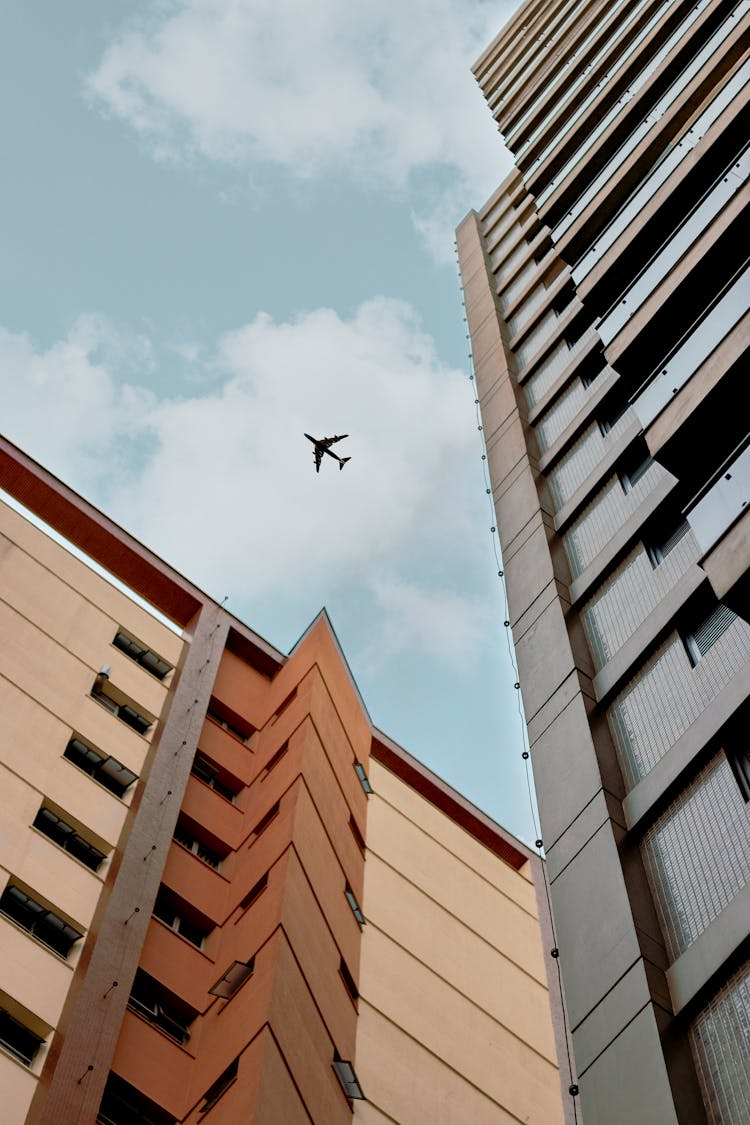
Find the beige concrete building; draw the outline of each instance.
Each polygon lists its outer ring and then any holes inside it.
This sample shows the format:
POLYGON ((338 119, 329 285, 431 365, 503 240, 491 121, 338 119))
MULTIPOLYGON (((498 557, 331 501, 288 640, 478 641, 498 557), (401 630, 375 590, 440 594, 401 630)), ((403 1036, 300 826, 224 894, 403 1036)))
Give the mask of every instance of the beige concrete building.
POLYGON ((525 852, 518 867, 504 861, 476 836, 483 834, 490 845, 497 827, 381 734, 371 760, 370 779, 374 792, 369 803, 364 893, 367 921, 361 952, 357 1038, 358 1072, 369 1099, 355 1107, 355 1121, 375 1125, 395 1121, 419 1125, 451 1125, 465 1120, 480 1125, 526 1121, 534 1125, 553 1125, 564 1120, 546 967, 549 933, 541 934, 538 915, 545 910, 543 890, 533 882, 538 858, 525 852), (444 810, 430 799, 440 793, 444 810))
POLYGON ((750 5, 744 0, 526 0, 475 65, 474 72, 517 168, 458 229, 458 247, 487 459, 528 731, 584 1121, 589 1125, 741 1125, 750 1121, 750 778, 747 731, 750 702, 750 442, 746 402, 750 316, 750 5))
POLYGON ((566 1051, 559 992, 548 951, 552 943, 542 861, 373 726, 324 612, 286 657, 9 443, 0 442, 0 826, 0 1080, 3 1125, 239 1125, 334 1125, 351 1120, 417 1125, 512 1122, 549 1125, 570 1121, 566 1051))

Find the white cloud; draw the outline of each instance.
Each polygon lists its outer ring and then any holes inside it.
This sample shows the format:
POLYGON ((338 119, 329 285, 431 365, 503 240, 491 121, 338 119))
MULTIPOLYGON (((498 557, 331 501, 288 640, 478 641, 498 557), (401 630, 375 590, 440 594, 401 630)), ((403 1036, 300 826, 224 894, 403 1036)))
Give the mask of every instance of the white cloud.
MULTIPOLYGON (((219 340, 210 361, 213 378, 181 397, 161 397, 134 381, 118 382, 111 357, 123 353, 125 336, 98 318, 81 318, 63 340, 42 351, 27 337, 0 331, 0 373, 7 435, 214 595, 229 592, 234 607, 279 599, 294 608, 297 627, 338 591, 376 612, 373 626, 395 651, 410 648, 439 655, 468 652, 477 636, 477 614, 463 592, 439 586, 426 593, 409 586, 408 568, 422 569, 433 556, 460 568, 461 545, 473 529, 467 463, 477 441, 465 374, 443 366, 410 305, 379 296, 362 304, 348 320, 323 307, 278 324, 264 314, 219 340), (343 471, 328 457, 317 475, 305 434, 348 433, 339 450, 352 458, 343 471)), ((146 345, 138 338, 132 345, 137 356, 146 345)))
POLYGON ((374 642, 368 649, 368 661, 379 665, 405 652, 414 652, 423 657, 436 658, 449 667, 457 669, 474 656, 486 635, 486 612, 478 600, 457 589, 439 585, 417 585, 390 574, 387 578, 375 576, 371 587, 382 613, 374 642))
POLYGON ((414 207, 422 228, 439 222, 447 237, 448 252, 440 238, 441 258, 450 251, 452 228, 470 206, 482 203, 511 166, 469 68, 517 5, 511 0, 383 0, 368 4, 352 4, 350 0, 285 0, 177 0, 155 6, 147 19, 129 24, 113 39, 88 82, 88 89, 102 109, 128 122, 162 158, 202 157, 247 168, 258 162, 281 166, 298 177, 346 173, 389 190, 404 191, 415 173, 426 171, 461 187, 459 193, 422 189, 414 207), (456 193, 462 204, 445 215, 447 203, 456 193))
POLYGON ((0 383, 2 390, 4 433, 24 446, 47 467, 89 493, 106 478, 122 471, 128 460, 128 448, 135 437, 144 435, 144 424, 156 399, 146 387, 117 383, 110 370, 114 364, 126 370, 150 373, 153 364, 149 340, 122 332, 101 317, 84 316, 75 321, 67 335, 45 351, 38 350, 29 335, 11 332, 0 326, 0 383))

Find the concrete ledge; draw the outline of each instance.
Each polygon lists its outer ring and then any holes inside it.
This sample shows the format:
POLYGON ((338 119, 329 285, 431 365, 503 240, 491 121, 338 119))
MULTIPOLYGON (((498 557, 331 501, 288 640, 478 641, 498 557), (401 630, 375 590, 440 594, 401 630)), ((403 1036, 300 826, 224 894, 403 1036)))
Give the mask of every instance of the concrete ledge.
POLYGON ((750 884, 746 884, 720 914, 666 972, 675 1014, 679 1013, 711 979, 747 938, 748 920, 750 916, 750 884))
MULTIPOLYGON (((583 1075, 601 1053, 605 1050, 620 1031, 634 1020, 639 1013, 651 1003, 655 971, 648 972, 643 959, 639 958, 575 1030, 574 1037, 576 1060, 579 1077, 583 1075)), ((664 997, 668 1005, 669 999, 664 997)))
POLYGON ((695 592, 706 580, 706 575, 700 566, 694 564, 664 596, 641 624, 593 679, 593 689, 598 702, 602 702, 615 691, 634 668, 672 626, 675 616, 695 592))
POLYGON ((635 419, 609 448, 604 456, 567 502, 559 509, 555 517, 555 528, 559 532, 576 517, 606 479, 612 475, 616 463, 626 451, 628 447, 643 431, 639 420, 635 419))
MULTIPOLYGON (((619 380, 619 375, 611 369, 605 369, 604 373, 596 379, 594 386, 582 407, 555 441, 540 458, 539 465, 540 471, 547 472, 562 455, 573 441, 577 433, 590 418, 603 399, 611 389, 619 380)), ((573 377, 578 366, 577 362, 571 376, 573 377)))
POLYGON ((649 814, 654 806, 680 779, 685 770, 689 768, 698 754, 716 737, 727 722, 750 696, 750 683, 745 666, 732 678, 656 765, 630 792, 623 800, 623 811, 628 829, 632 830, 649 814))
MULTIPOLYGON (((558 877, 607 821, 613 821, 624 830, 620 805, 618 801, 601 788, 578 813, 561 836, 545 849, 550 882, 554 882, 558 877)), ((581 797, 585 798, 586 794, 582 792, 581 797)))
MULTIPOLYGON (((557 297, 571 280, 571 268, 566 266, 547 291, 547 298, 532 314, 526 324, 521 327, 510 340, 509 346, 514 351, 534 329, 557 297)), ((518 302, 511 306, 515 308, 518 302)))
POLYGON ((640 535, 644 524, 654 513, 679 482, 675 477, 668 477, 659 482, 649 495, 642 500, 637 509, 612 537, 607 545, 586 568, 570 585, 569 591, 571 604, 575 607, 590 594, 593 588, 599 584, 602 578, 640 535))

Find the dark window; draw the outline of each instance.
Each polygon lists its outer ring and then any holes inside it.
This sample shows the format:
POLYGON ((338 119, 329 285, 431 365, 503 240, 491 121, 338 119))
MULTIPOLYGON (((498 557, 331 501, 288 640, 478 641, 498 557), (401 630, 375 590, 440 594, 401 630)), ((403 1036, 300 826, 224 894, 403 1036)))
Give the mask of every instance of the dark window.
POLYGON ((366 847, 364 838, 353 816, 350 816, 349 821, 349 826, 360 850, 364 852, 366 847))
POLYGON ((274 719, 278 718, 293 702, 295 700, 297 693, 297 688, 295 687, 287 696, 274 713, 274 719))
POLYGON ((175 1118, 153 1102, 138 1090, 115 1074, 110 1072, 96 1121, 104 1125, 175 1125, 175 1118))
POLYGON ((204 1113, 215 1104, 236 1078, 238 1071, 238 1065, 239 1059, 237 1058, 232 1062, 206 1092, 204 1096, 204 1104, 199 1108, 199 1113, 204 1113))
POLYGON ((179 818, 174 834, 174 840, 190 851, 202 861, 217 870, 220 868, 222 860, 228 853, 222 854, 196 837, 184 820, 179 818))
POLYGON ((347 884, 345 891, 346 896, 350 906, 357 920, 361 925, 365 925, 365 920, 353 891, 351 889, 347 884))
POLYGON ((720 603, 697 625, 691 630, 684 634, 683 640, 692 664, 697 664, 736 619, 736 614, 728 607, 720 603))
POLYGON ((42 807, 35 818, 32 825, 91 869, 96 871, 104 859, 105 855, 81 837, 73 827, 46 808, 42 807))
POLYGON ((243 911, 247 910, 266 888, 268 883, 268 872, 262 876, 241 901, 238 908, 243 911))
POLYGON ((207 711, 207 716, 234 737, 246 744, 255 731, 255 727, 218 700, 212 698, 207 711))
POLYGON ((289 749, 288 739, 272 756, 266 764, 265 769, 266 776, 279 762, 289 749))
POLYGON ((209 990, 210 994, 228 1000, 254 972, 254 957, 247 962, 234 961, 222 976, 209 990))
POLYGON ((619 477, 623 491, 629 492, 645 474, 653 463, 653 460, 649 454, 644 454, 638 449, 623 463, 619 473, 619 477))
POLYGON ((226 799, 233 802, 235 797, 243 787, 241 783, 233 778, 229 779, 227 774, 221 774, 218 766, 199 750, 195 756, 191 769, 191 773, 226 799))
POLYGON ((653 536, 650 541, 645 544, 648 555, 654 569, 661 564, 667 556, 678 544, 690 530, 688 522, 681 519, 676 525, 670 526, 669 530, 661 534, 653 536))
POLYGON ((364 768, 362 764, 357 761, 354 764, 355 771, 366 794, 370 795, 373 791, 364 768))
POLYGON ((183 1002, 152 977, 138 968, 128 1002, 128 1007, 156 1025, 179 1043, 184 1044, 190 1039, 189 1027, 194 1015, 183 1002))
POLYGON ((598 424, 602 435, 606 436, 627 412, 630 405, 628 401, 620 402, 613 401, 606 403, 602 411, 597 417, 598 424))
POLYGON ((166 888, 161 886, 157 895, 153 911, 154 916, 199 948, 201 948, 212 927, 205 920, 196 920, 186 916, 189 911, 181 901, 166 888))
POLYGON ((17 886, 7 885, 0 899, 0 911, 47 946, 66 958, 75 942, 83 935, 65 922, 57 915, 24 893, 17 886))
POLYGON ((172 670, 172 666, 159 657, 152 651, 137 642, 127 635, 118 631, 112 643, 119 649, 161 681, 172 670))
POLYGON ((137 711, 127 703, 117 701, 107 680, 97 678, 91 690, 91 696, 122 721, 142 735, 148 731, 153 721, 137 711))
POLYGON ((0 1007, 0 1045, 27 1066, 31 1065, 39 1047, 45 1040, 34 1033, 4 1009, 0 1007))
POLYGON ((277 801, 260 820, 256 825, 251 834, 253 838, 252 843, 266 829, 279 813, 281 803, 277 801))
POLYGON ((739 787, 745 801, 750 802, 750 746, 746 745, 734 748, 727 751, 727 756, 739 787))
POLYGON ((116 795, 122 797, 131 784, 137 779, 137 775, 133 773, 112 757, 104 757, 76 738, 72 738, 69 742, 64 753, 65 757, 116 795))
POLYGON ((356 1001, 359 997, 359 993, 355 981, 342 957, 340 960, 340 974, 344 982, 346 988, 351 998, 356 1001))
POLYGON ((336 1050, 334 1057, 333 1066, 343 1090, 348 1099, 366 1100, 360 1086, 351 1062, 342 1059, 336 1050))

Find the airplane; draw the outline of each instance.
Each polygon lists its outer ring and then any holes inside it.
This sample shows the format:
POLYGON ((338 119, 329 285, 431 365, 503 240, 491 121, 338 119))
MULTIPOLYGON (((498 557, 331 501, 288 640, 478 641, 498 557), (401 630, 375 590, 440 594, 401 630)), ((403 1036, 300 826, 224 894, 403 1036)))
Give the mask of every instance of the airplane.
POLYGON ((306 433, 303 435, 315 445, 314 454, 316 472, 319 472, 323 454, 326 453, 339 462, 339 469, 343 469, 345 463, 352 459, 349 457, 340 457, 329 449, 330 445, 349 436, 347 435, 338 435, 327 438, 317 439, 306 433))

